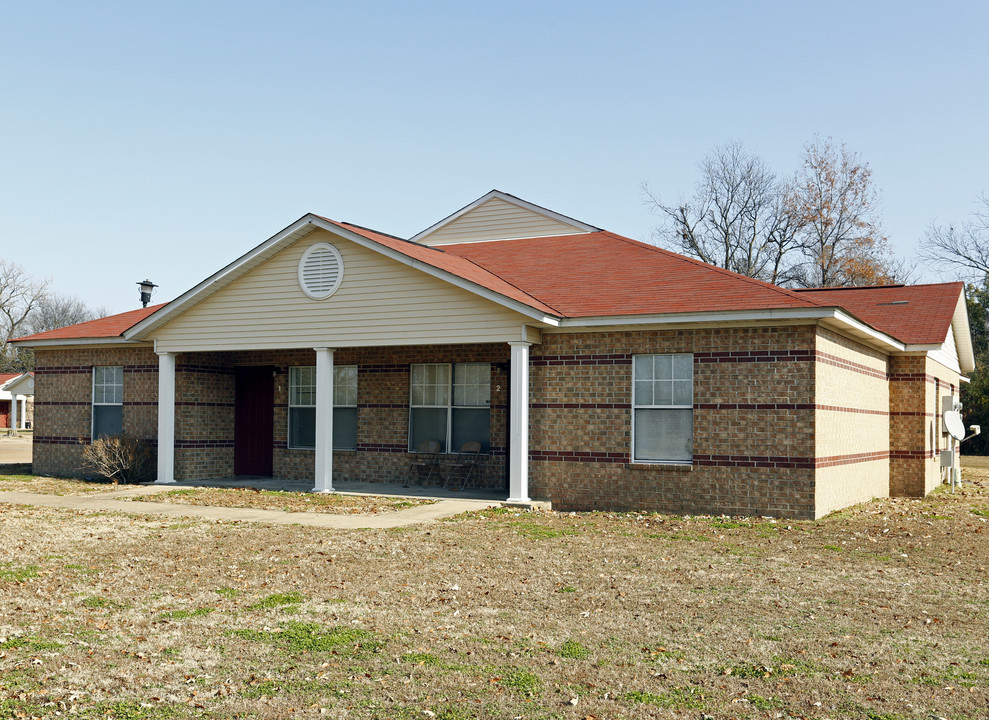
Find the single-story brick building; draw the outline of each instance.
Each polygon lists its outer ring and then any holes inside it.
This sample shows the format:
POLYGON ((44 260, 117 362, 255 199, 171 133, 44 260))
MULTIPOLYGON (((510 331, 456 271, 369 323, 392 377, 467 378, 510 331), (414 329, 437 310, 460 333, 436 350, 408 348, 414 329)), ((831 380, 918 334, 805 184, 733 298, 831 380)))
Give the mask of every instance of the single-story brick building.
POLYGON ((944 430, 940 415, 974 364, 962 283, 796 291, 780 288, 596 228, 495 190, 408 240, 309 213, 167 304, 154 306, 17 340, 36 351, 35 472, 60 474, 78 473, 83 442, 120 431, 158 444, 158 482, 251 474, 313 481, 316 490, 331 490, 333 480, 395 481, 405 476, 414 448, 434 439, 447 454, 478 440, 485 453, 478 484, 505 489, 508 500, 549 499, 560 509, 640 509, 682 513, 755 514, 810 518, 877 496, 924 496, 944 478, 941 450, 958 448, 944 430))

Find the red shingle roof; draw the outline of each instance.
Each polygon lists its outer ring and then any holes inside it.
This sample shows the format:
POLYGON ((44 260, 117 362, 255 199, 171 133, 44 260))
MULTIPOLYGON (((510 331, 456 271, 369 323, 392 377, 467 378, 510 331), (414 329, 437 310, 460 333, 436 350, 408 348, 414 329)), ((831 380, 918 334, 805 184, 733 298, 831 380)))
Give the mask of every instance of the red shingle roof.
POLYGON ((538 299, 565 317, 578 317, 812 307, 821 305, 812 299, 802 297, 791 291, 605 231, 575 235, 444 245, 442 251, 469 260, 538 299))
POLYGON ((66 340, 115 338, 122 336, 125 331, 167 304, 163 303, 98 319, 15 339, 11 342, 67 339, 66 340))
POLYGON ((940 344, 945 340, 956 307, 964 287, 962 282, 937 284, 881 286, 857 288, 823 288, 798 291, 801 296, 810 298, 822 305, 840 306, 861 320, 907 344, 940 344))
POLYGON ((24 373, 0 373, 0 386, 17 377, 18 377, 24 373))
MULTIPOLYGON (((734 273, 672 252, 604 231, 572 235, 459 244, 429 247, 359 226, 322 219, 420 263, 424 263, 549 315, 571 318, 753 310, 842 307, 862 321, 907 344, 931 344, 943 342, 963 287, 962 283, 864 288, 790 290, 734 273)), ((165 305, 157 305, 22 338, 13 341, 115 339, 165 305)))

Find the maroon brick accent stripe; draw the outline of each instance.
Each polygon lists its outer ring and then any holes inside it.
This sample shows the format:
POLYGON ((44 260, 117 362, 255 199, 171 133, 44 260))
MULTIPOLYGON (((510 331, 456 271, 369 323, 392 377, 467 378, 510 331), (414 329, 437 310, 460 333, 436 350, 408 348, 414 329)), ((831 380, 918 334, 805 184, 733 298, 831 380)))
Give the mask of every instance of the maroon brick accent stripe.
POLYGON ((591 354, 543 355, 530 357, 530 366, 568 366, 591 365, 627 365, 632 363, 632 354, 624 353, 614 354, 591 354))
POLYGON ((894 450, 890 452, 890 458, 895 460, 918 459, 929 459, 935 457, 934 451, 916 450, 894 450))
POLYGON ((61 445, 73 445, 80 444, 87 445, 91 443, 89 438, 54 436, 39 436, 35 435, 32 442, 36 444, 61 445))
POLYGON ((878 461, 889 459, 890 455, 889 451, 879 451, 870 453, 859 453, 836 456, 829 456, 817 458, 816 465, 818 468, 878 461))
MULTIPOLYGON (((782 456, 714 455, 696 454, 693 458, 692 464, 702 466, 796 469, 811 469, 884 460, 890 458, 890 453, 883 451, 878 452, 862 453, 817 458, 782 456)), ((627 453, 586 452, 574 451, 530 451, 530 459, 553 462, 585 462, 630 463, 627 453)), ((664 467, 661 463, 656 467, 664 467)))
POLYGON ((123 401, 122 405, 130 407, 137 406, 150 406, 155 407, 158 405, 157 401, 123 401))
POLYGON ((816 352, 816 362, 837 367, 878 379, 887 380, 887 375, 885 371, 880 371, 862 364, 853 362, 841 357, 827 353, 821 352, 816 352))
POLYGON ((401 453, 409 453, 407 444, 385 443, 359 443, 357 445, 358 452, 378 452, 401 453))
POLYGON ((407 410, 410 406, 406 403, 358 403, 357 407, 360 409, 403 409, 407 410))
POLYGON ((884 416, 889 416, 889 412, 885 410, 877 410, 839 406, 835 406, 818 404, 814 407, 818 410, 822 410, 858 414, 866 414, 884 416))
POLYGON ((695 409, 704 410, 749 410, 753 409, 758 410, 811 410, 817 407, 812 403, 699 403, 695 405, 695 409))
POLYGON ((35 407, 44 406, 88 406, 92 403, 88 401, 62 401, 40 400, 35 400, 35 407))
POLYGON ((184 439, 182 440, 176 440, 174 445, 176 449, 226 448, 234 448, 234 440, 230 439, 202 439, 196 440, 184 439))
POLYGON ((935 417, 936 414, 922 411, 894 411, 889 413, 890 416, 927 417, 935 417))
MULTIPOLYGON (((233 408, 236 404, 229 402, 211 402, 189 401, 175 401, 175 407, 220 407, 233 408)), ((158 404, 156 403, 147 403, 150 404, 158 404)), ((274 407, 278 407, 277 403, 274 407)))

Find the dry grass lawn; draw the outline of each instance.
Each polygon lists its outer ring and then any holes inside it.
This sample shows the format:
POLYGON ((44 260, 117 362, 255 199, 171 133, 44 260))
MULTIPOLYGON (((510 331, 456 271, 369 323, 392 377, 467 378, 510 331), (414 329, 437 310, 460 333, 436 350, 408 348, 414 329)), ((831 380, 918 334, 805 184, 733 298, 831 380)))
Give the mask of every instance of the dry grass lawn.
POLYGON ((919 500, 878 500, 812 522, 625 514, 569 514, 490 511, 408 529, 343 531, 0 506, 0 717, 155 718, 608 718, 969 718, 989 717, 989 550, 989 468, 967 468, 965 488, 919 500))

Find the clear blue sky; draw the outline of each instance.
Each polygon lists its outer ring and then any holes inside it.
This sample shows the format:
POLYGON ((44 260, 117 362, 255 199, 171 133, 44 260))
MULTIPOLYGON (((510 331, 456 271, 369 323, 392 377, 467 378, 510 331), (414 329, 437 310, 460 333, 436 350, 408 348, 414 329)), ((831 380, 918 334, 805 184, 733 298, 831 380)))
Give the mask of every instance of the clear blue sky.
POLYGON ((715 144, 738 138, 783 174, 795 171, 803 145, 817 133, 845 143, 869 163, 882 194, 886 228, 899 254, 910 256, 929 221, 963 221, 989 186, 989 2, 703 2, 290 2, 0 2, 0 256, 52 281, 55 289, 117 312, 139 307, 135 282, 147 276, 161 286, 155 301, 173 298, 309 211, 408 237, 495 187, 629 237, 646 240, 656 221, 641 202, 642 181, 670 200, 691 192, 698 162, 715 144))

